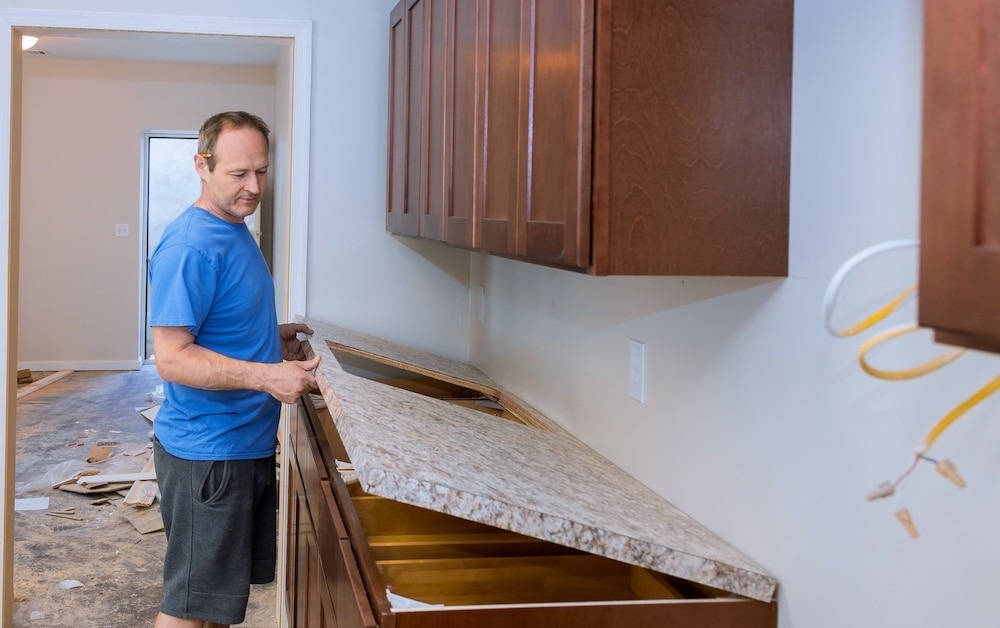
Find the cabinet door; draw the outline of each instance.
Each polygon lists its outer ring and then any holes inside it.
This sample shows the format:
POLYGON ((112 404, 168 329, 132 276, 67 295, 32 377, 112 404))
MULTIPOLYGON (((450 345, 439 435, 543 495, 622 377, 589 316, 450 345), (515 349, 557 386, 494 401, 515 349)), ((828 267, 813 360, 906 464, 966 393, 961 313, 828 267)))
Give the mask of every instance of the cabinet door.
MULTIPOLYGON (((409 153, 411 92, 409 85, 410 58, 409 54, 410 42, 407 32, 406 7, 401 3, 390 12, 390 43, 388 141, 388 156, 387 181, 388 193, 386 213, 386 229, 393 233, 416 236, 418 229, 417 215, 415 206, 410 205, 410 187, 412 176, 407 158, 409 153)), ((419 138, 419 125, 416 132, 419 138)))
MULTIPOLYGON (((417 201, 420 214, 419 233, 421 237, 437 240, 443 240, 443 222, 451 176, 450 170, 451 152, 450 148, 452 104, 450 98, 453 68, 452 58, 454 45, 451 13, 454 0, 411 0, 410 17, 416 21, 422 22, 425 30, 423 34, 424 50, 413 49, 410 54, 422 56, 423 74, 421 80, 424 90, 419 115, 419 123, 423 131, 421 139, 424 147, 417 159, 419 165, 411 166, 412 172, 421 177, 419 184, 421 195, 417 201)), ((413 115, 410 122, 416 122, 413 115)))
POLYGON ((532 261, 583 268, 589 264, 590 248, 591 123, 593 92, 593 0, 535 0, 518 2, 487 0, 486 52, 485 163, 483 246, 487 251, 520 257, 532 261))
POLYGON ((525 214, 526 160, 520 158, 527 146, 526 73, 522 71, 522 48, 527 45, 528 12, 524 8, 527 2, 523 0, 483 0, 484 70, 483 153, 482 157, 483 189, 481 239, 483 248, 488 252, 510 255, 524 254, 518 247, 519 218, 525 214))
POLYGON ((1000 278, 1000 0, 926 0, 925 72, 919 318, 921 325, 936 328, 939 341, 1000 352, 1000 313, 995 294, 1000 278))
POLYGON ((527 123, 527 197, 524 209, 524 254, 529 260, 585 268, 590 263, 591 163, 593 81, 594 0, 535 0, 531 4, 528 56, 527 123))
POLYGON ((450 244, 472 248, 478 246, 476 211, 479 201, 477 191, 479 158, 481 102, 479 91, 480 53, 479 3, 466 0, 452 0, 451 31, 453 44, 452 55, 451 89, 449 93, 451 132, 448 157, 450 180, 446 182, 447 195, 445 205, 445 240, 450 244))

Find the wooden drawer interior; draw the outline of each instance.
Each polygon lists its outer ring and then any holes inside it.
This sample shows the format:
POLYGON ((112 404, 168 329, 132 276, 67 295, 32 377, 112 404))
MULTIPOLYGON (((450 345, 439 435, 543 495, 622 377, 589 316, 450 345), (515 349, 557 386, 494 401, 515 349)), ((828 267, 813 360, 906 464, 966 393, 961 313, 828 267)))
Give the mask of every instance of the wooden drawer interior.
POLYGON ((488 526, 367 494, 355 483, 347 490, 379 571, 389 590, 398 595, 429 604, 468 605, 699 599, 731 596, 726 593, 677 579, 645 569, 488 526))

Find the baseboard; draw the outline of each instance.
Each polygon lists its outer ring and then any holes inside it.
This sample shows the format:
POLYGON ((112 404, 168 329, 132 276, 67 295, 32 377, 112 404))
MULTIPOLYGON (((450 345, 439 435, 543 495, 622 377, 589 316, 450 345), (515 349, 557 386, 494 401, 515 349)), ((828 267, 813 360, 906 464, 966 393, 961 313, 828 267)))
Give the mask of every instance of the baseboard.
POLYGON ((139 358, 132 360, 119 360, 71 361, 46 361, 18 362, 17 370, 28 369, 35 371, 58 371, 63 370, 86 371, 128 371, 139 370, 144 362, 139 358))

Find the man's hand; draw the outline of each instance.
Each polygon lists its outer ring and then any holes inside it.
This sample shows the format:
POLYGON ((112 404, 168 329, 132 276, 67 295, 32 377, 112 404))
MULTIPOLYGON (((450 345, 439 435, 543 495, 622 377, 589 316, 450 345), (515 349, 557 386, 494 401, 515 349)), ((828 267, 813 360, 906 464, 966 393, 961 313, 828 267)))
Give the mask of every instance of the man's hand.
POLYGON ((304 361, 300 360, 290 361, 269 365, 265 384, 267 392, 280 401, 286 403, 296 403, 300 396, 317 388, 317 383, 312 371, 319 365, 320 356, 316 355, 310 360, 304 361))
POLYGON ((282 347, 282 358, 285 360, 303 360, 306 358, 301 341, 298 340, 297 334, 301 332, 310 336, 314 331, 306 325, 301 323, 286 323, 278 326, 279 333, 282 347))

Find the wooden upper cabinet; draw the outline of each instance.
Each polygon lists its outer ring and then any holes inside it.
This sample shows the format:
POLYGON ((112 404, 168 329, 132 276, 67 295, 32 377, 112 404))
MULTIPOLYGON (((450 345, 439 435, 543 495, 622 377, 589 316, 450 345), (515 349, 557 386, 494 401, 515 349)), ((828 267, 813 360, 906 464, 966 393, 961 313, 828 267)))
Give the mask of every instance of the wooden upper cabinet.
POLYGON ((921 325, 935 329, 937 341, 1000 353, 1000 308, 995 287, 1000 283, 1000 0, 925 0, 925 55, 922 196, 918 318, 921 325))
POLYGON ((475 205, 473 176, 475 171, 478 44, 477 4, 452 0, 405 0, 392 11, 390 21, 390 39, 389 196, 387 208, 387 230, 402 235, 415 236, 467 247, 475 246, 473 210, 475 205))
MULTIPOLYGON (((787 275, 792 33, 792 0, 762 0, 753 4, 719 0, 433 0, 406 0, 410 53, 423 48, 423 65, 400 61, 393 36, 393 63, 422 73, 419 82, 410 76, 407 89, 430 90, 422 109, 410 108, 402 120, 397 114, 395 88, 390 96, 391 121, 409 125, 409 143, 429 134, 423 149, 399 151, 399 144, 390 144, 390 170, 404 169, 420 180, 404 185, 408 199, 416 186, 422 215, 446 216, 442 230, 429 217, 416 234, 387 220, 390 232, 434 239, 528 261, 605 275, 722 275, 777 276, 787 275), (446 33, 442 46, 437 46, 439 4, 446 33), (414 28, 420 28, 421 46, 414 47, 414 28)), ((389 214, 401 191, 390 187, 389 214)))

